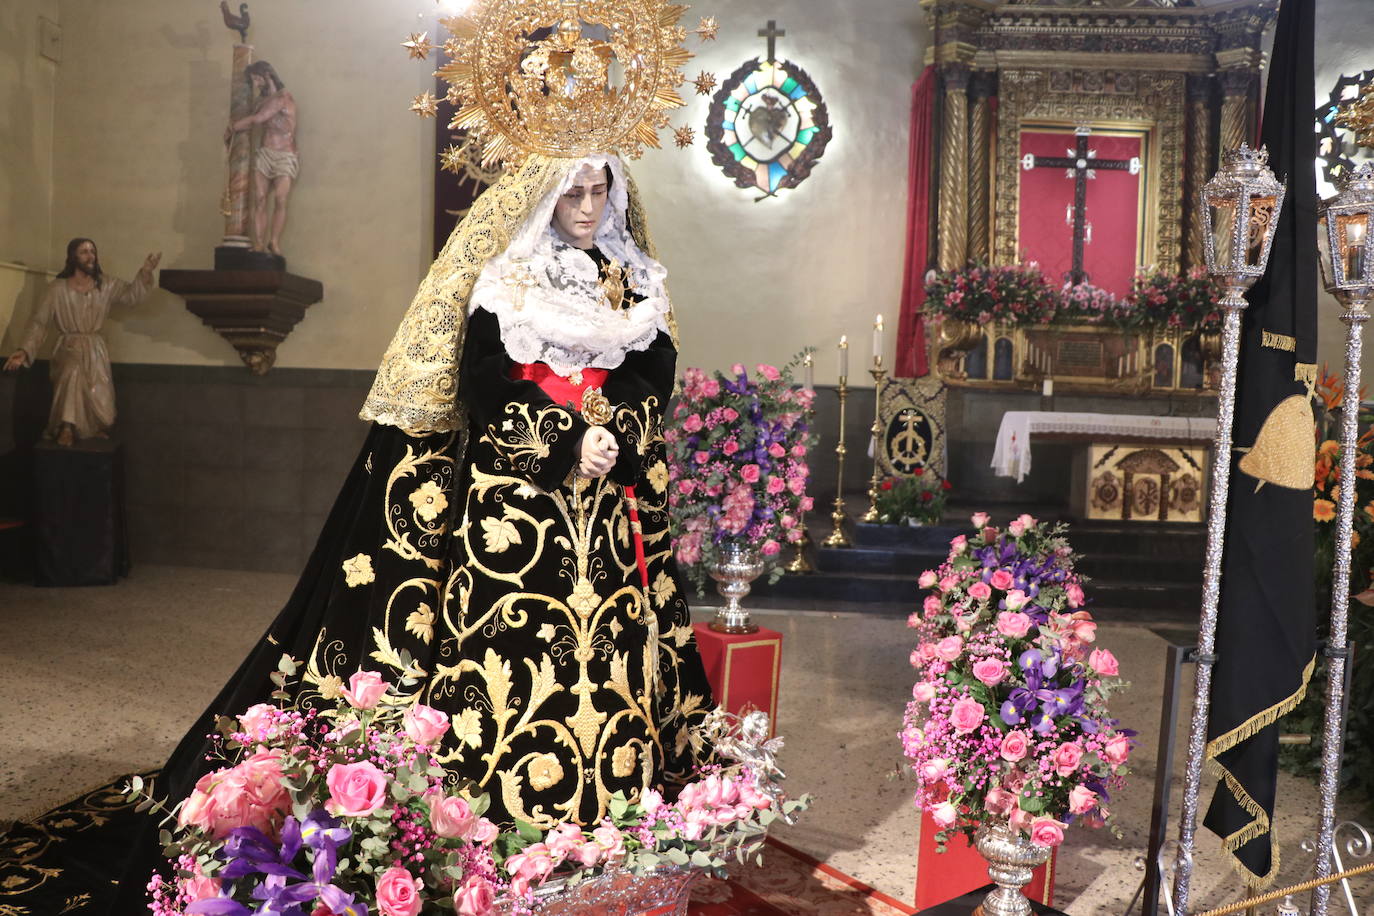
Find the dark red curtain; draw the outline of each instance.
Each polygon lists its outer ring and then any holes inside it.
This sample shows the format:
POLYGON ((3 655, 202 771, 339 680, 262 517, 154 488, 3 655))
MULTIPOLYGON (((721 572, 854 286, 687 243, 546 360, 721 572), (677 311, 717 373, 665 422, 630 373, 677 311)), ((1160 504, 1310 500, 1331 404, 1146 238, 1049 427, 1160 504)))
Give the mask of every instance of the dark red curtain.
POLYGON ((913 86, 910 134, 907 222, 907 241, 902 292, 900 303, 894 377, 924 376, 929 372, 923 320, 920 311, 924 301, 924 276, 929 265, 929 223, 932 159, 935 141, 933 120, 936 80, 934 66, 929 66, 913 86))

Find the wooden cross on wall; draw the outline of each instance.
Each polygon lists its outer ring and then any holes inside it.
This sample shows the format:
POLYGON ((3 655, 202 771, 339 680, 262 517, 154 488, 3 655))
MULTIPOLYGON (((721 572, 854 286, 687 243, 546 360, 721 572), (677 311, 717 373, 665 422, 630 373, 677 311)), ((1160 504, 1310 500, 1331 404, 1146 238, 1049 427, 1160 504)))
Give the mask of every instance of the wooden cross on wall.
POLYGON ((1133 157, 1128 160, 1109 160, 1097 158, 1095 151, 1089 148, 1090 128, 1080 126, 1076 131, 1076 149, 1066 150, 1068 157, 1042 157, 1027 153, 1021 160, 1022 168, 1028 171, 1035 168, 1066 168, 1066 177, 1074 179, 1075 186, 1072 223, 1073 229, 1073 258, 1069 281, 1076 285, 1088 280, 1084 267, 1084 252, 1088 231, 1086 207, 1087 182, 1095 178, 1095 171, 1099 169, 1128 171, 1133 175, 1138 175, 1142 168, 1140 157, 1133 157))
POLYGON ((775 43, 777 38, 785 37, 786 32, 777 28, 775 20, 770 19, 764 29, 758 30, 757 35, 767 38, 767 62, 772 64, 775 60, 775 43))

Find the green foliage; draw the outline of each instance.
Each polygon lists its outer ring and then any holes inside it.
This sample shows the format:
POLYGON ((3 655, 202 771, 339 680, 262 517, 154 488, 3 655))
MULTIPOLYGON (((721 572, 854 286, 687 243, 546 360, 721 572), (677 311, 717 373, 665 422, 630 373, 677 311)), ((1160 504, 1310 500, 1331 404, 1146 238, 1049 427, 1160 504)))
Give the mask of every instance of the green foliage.
POLYGON ((925 473, 925 469, 919 467, 913 476, 886 478, 880 482, 876 505, 878 522, 884 524, 907 524, 910 520, 922 524, 938 524, 942 517, 951 484, 934 473, 925 473))

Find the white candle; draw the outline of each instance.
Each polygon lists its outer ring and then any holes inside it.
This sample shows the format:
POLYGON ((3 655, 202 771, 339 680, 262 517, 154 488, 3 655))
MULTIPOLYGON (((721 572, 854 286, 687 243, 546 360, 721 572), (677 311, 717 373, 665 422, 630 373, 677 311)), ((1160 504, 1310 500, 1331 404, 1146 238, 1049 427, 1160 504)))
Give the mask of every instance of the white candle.
POLYGON ((842 335, 838 346, 839 354, 839 375, 841 379, 847 378, 848 372, 848 351, 849 347, 847 335, 842 335))
POLYGON ((884 321, 883 316, 880 314, 875 317, 873 333, 873 353, 872 351, 874 369, 882 367, 884 321))
POLYGON ((1042 395, 1045 397, 1049 397, 1053 396, 1053 391, 1054 383, 1052 378, 1045 378, 1042 385, 1042 395))
POLYGON ((1124 377, 1125 371, 1125 359, 1124 355, 1118 358, 1118 362, 1117 373, 1118 377, 1124 377))
POLYGON ((814 361, 812 352, 807 352, 804 357, 803 363, 804 371, 804 387, 809 390, 814 390, 814 361))

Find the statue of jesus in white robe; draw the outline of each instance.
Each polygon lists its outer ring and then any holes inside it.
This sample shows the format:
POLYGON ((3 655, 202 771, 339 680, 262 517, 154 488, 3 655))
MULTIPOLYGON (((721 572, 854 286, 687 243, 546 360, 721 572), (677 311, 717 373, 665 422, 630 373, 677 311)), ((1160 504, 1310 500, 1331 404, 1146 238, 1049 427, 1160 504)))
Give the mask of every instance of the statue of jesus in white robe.
POLYGON ((62 445, 70 445, 77 439, 107 436, 117 417, 109 353, 100 330, 111 309, 137 304, 149 291, 160 255, 151 253, 131 283, 101 273, 94 243, 86 239, 77 239, 69 249, 67 267, 46 291, 23 336, 20 348, 5 361, 5 371, 31 366, 53 325, 58 333, 50 364, 53 399, 46 435, 62 445))

